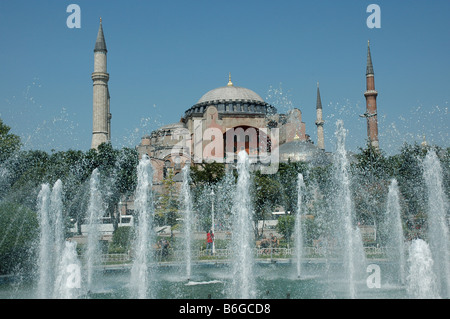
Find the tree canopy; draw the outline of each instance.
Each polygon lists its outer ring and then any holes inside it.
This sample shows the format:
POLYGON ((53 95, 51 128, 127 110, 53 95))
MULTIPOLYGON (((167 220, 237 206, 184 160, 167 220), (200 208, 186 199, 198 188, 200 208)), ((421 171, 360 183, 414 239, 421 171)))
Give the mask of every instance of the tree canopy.
POLYGON ((21 145, 20 137, 14 134, 10 133, 11 128, 3 123, 2 119, 0 119, 0 163, 4 162, 7 159, 20 149, 21 145))

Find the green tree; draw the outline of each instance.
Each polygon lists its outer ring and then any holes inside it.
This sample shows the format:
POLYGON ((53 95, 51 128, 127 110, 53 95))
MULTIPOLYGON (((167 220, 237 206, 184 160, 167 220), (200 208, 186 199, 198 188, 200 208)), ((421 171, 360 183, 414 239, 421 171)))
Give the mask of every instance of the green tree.
POLYGON ((291 215, 285 215, 278 218, 278 222, 276 226, 276 229, 278 233, 279 233, 289 242, 292 235, 293 235, 295 224, 295 217, 291 215))
POLYGON ((139 160, 138 159, 138 154, 136 150, 128 148, 123 148, 117 155, 117 164, 118 170, 116 184, 117 182, 117 190, 120 194, 124 194, 133 192, 136 187, 137 183, 137 168, 139 160))
POLYGON ((280 163, 279 169, 277 173, 273 178, 277 180, 281 188, 282 204, 286 211, 294 212, 296 210, 297 202, 297 184, 298 174, 302 173, 304 177, 306 177, 308 170, 307 164, 302 162, 291 162, 289 159, 288 163, 280 163))
POLYGON ((388 175, 388 163, 383 151, 375 148, 368 142, 366 148, 359 148, 360 153, 355 154, 356 162, 354 165, 358 170, 359 174, 363 175, 365 179, 373 180, 377 178, 386 178, 388 175))
POLYGON ((30 270, 33 265, 32 259, 29 257, 33 256, 33 243, 37 240, 39 227, 36 214, 31 210, 19 204, 7 202, 0 202, 0 274, 6 274, 22 270, 30 270))
POLYGON ((110 248, 112 250, 117 253, 121 253, 125 252, 129 250, 131 246, 131 242, 134 235, 133 232, 133 227, 125 226, 127 227, 119 227, 113 231, 112 244, 110 248))
POLYGON ((351 169, 354 180, 352 189, 354 202, 356 211, 356 218, 359 223, 373 226, 378 231, 384 216, 387 189, 389 185, 389 179, 393 172, 389 168, 389 163, 382 150, 376 149, 369 142, 365 148, 360 148, 360 153, 355 154, 356 161, 351 164, 351 169))
POLYGON ((46 175, 49 163, 49 156, 46 152, 40 151, 26 151, 20 153, 19 159, 15 163, 14 168, 11 173, 8 194, 5 195, 8 201, 19 203, 33 210, 36 208, 36 198, 42 183, 46 182, 46 175))
MULTIPOLYGON (((394 175, 398 182, 399 188, 404 200, 404 205, 403 210, 405 214, 404 218, 407 226, 406 234, 407 238, 412 233, 417 231, 416 228, 422 228, 426 222, 426 212, 427 208, 426 187, 423 178, 423 172, 421 162, 432 147, 427 145, 420 145, 416 143, 412 145, 405 143, 401 149, 400 154, 393 156, 389 160, 393 167, 394 175)), ((434 147, 441 161, 445 160, 445 153, 438 148, 434 147)), ((446 170, 448 175, 448 165, 446 170)), ((444 172, 444 181, 446 174, 444 172)))
POLYGON ((253 198, 254 216, 254 229, 256 238, 260 238, 261 234, 259 234, 258 223, 260 221, 265 221, 271 214, 276 207, 282 205, 284 201, 283 187, 275 176, 272 175, 262 174, 258 171, 253 174, 253 187, 251 193, 251 197, 253 198))
POLYGON ((166 177, 163 181, 163 191, 160 195, 157 201, 157 205, 156 209, 155 220, 156 224, 160 226, 166 225, 175 226, 177 223, 179 204, 177 196, 177 191, 175 185, 173 170, 169 169, 166 177))
POLYGON ((304 232, 304 244, 308 246, 312 246, 313 245, 313 241, 317 239, 322 235, 320 234, 324 234, 324 230, 320 228, 320 223, 318 222, 316 218, 304 218, 302 221, 304 232))
POLYGON ((4 162, 4 161, 10 157, 20 149, 21 145, 20 138, 16 135, 10 133, 11 128, 3 123, 2 119, 0 119, 0 163, 4 162))
POLYGON ((215 184, 223 179, 225 175, 225 165, 222 163, 211 162, 213 163, 203 163, 197 164, 191 167, 191 179, 194 185, 205 184, 205 183, 210 185, 215 184))

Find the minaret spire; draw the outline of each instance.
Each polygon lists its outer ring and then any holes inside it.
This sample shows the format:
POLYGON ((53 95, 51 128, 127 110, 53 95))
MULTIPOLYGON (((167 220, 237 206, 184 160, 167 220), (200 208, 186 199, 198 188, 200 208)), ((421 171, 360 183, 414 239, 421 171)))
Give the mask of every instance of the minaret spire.
POLYGON ((107 52, 106 44, 103 31, 102 24, 102 19, 100 16, 100 23, 98 33, 94 50, 94 52, 101 51, 107 52))
POLYGON ((370 49, 370 43, 368 40, 367 66, 366 67, 366 90, 364 94, 366 101, 366 111, 363 117, 366 117, 367 121, 367 133, 368 139, 372 147, 378 150, 379 148, 378 134, 377 111, 377 104, 376 100, 378 93, 375 89, 374 74, 372 61, 370 49))
POLYGON ((370 42, 368 39, 368 49, 367 60, 366 75, 374 75, 373 65, 372 62, 370 48, 370 42))
POLYGON ((319 87, 319 82, 317 82, 317 92, 316 109, 317 119, 315 123, 317 127, 317 135, 318 141, 317 139, 317 144, 320 149, 325 150, 324 143, 324 137, 323 124, 324 126, 323 115, 322 105, 319 87))
POLYGON ((321 100, 319 86, 319 82, 317 82, 317 94, 316 105, 316 109, 322 109, 322 105, 321 100))
POLYGON ((102 25, 102 20, 100 17, 100 24, 94 50, 94 72, 92 73, 93 87, 93 131, 91 148, 97 149, 100 144, 110 142, 111 134, 111 124, 110 101, 109 90, 108 86, 109 76, 107 72, 107 50, 102 25))

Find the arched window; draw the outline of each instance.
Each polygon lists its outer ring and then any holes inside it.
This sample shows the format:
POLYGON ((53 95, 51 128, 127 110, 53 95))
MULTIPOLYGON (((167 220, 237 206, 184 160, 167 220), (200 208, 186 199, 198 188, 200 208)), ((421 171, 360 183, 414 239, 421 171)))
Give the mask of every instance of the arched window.
POLYGON ((271 142, 269 136, 262 131, 254 127, 246 126, 240 126, 233 128, 224 133, 223 137, 224 139, 224 150, 225 154, 231 152, 236 154, 245 149, 245 150, 249 155, 254 156, 259 155, 261 152, 268 153, 271 151, 271 142))

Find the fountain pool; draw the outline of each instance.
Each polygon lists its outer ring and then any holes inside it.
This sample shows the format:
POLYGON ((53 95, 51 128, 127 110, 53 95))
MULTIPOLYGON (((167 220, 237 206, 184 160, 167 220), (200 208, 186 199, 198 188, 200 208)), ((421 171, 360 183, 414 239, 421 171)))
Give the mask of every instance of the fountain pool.
MULTIPOLYGON (((284 260, 276 262, 264 261, 257 261, 253 268, 256 294, 252 297, 256 299, 341 299, 348 298, 348 282, 342 274, 342 267, 337 263, 327 267, 325 261, 307 261, 302 264, 302 278, 297 278, 296 263, 284 260), (330 277, 330 271, 335 274, 330 277)), ((229 299, 230 295, 226 292, 233 286, 233 280, 230 269, 231 264, 223 262, 204 262, 192 264, 191 280, 187 280, 180 272, 184 273, 185 264, 160 264, 157 268, 154 285, 155 299, 229 299)), ((96 275, 97 279, 91 290, 80 293, 78 298, 97 299, 124 299, 135 298, 130 291, 130 267, 124 266, 120 268, 102 270, 96 275)), ((385 283, 382 276, 380 288, 370 288, 365 280, 354 283, 357 297, 363 299, 394 298, 409 298, 405 285, 385 283)), ((31 283, 10 281, 0 285, 0 299, 19 298, 36 298, 35 286, 31 283)), ((378 263, 381 273, 388 272, 393 265, 386 262, 378 263)))

